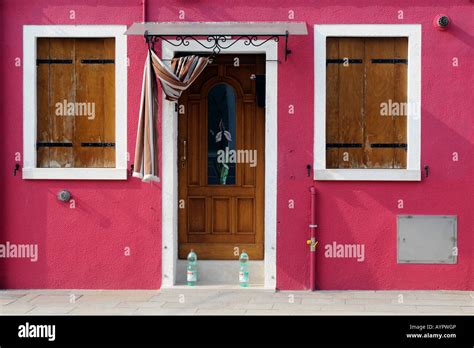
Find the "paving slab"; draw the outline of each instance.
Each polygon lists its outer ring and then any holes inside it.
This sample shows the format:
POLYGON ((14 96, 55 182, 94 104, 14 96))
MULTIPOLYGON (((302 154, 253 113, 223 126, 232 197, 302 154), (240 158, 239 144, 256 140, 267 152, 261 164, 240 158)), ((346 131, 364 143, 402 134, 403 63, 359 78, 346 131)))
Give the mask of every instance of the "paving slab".
POLYGON ((73 311, 76 307, 55 307, 49 306, 43 307, 45 306, 37 306, 27 313, 29 315, 57 315, 68 314, 73 311))
POLYGON ((459 314, 463 313, 460 306, 425 306, 421 305, 423 306, 416 306, 416 311, 419 313, 427 313, 435 315, 439 314, 443 315, 450 314, 459 314))
POLYGON ((136 312, 134 312, 134 315, 192 315, 196 314, 196 308, 158 308, 160 309, 154 308, 138 308, 136 312))
POLYGON ((197 309, 196 313, 194 314, 201 315, 243 315, 247 312, 243 309, 197 309))
POLYGON ((417 315, 438 314, 470 315, 474 314, 474 291, 441 290, 429 291, 394 290, 386 291, 339 290, 335 291, 277 291, 251 288, 225 287, 177 287, 177 288, 158 290, 83 290, 79 289, 59 290, 0 290, 0 315, 82 314, 101 315, 191 315, 233 314, 260 315, 417 315), (76 295, 75 301, 71 302, 70 294, 76 295))
POLYGON ((321 311, 321 305, 313 304, 309 304, 289 303, 274 303, 272 309, 291 311, 299 312, 300 311, 321 311))
POLYGON ((461 306, 461 310, 463 314, 464 313, 474 314, 474 306, 461 306))
POLYGON ((232 303, 227 306, 227 308, 234 309, 243 309, 248 310, 252 309, 267 310, 272 309, 272 308, 274 304, 270 303, 232 303))
POLYGON ((66 305, 77 302, 83 295, 77 294, 73 294, 65 293, 63 294, 43 294, 39 295, 28 301, 30 303, 36 305, 46 305, 48 304, 54 306, 60 304, 66 305), (74 297, 70 296, 73 295, 74 297))
POLYGON ((304 305, 316 304, 329 305, 341 304, 345 304, 346 299, 336 298, 322 298, 316 297, 312 298, 308 297, 307 298, 303 298, 301 303, 304 305))
POLYGON ((356 312, 364 312, 365 310, 365 306, 361 305, 337 304, 333 305, 321 305, 321 311, 332 312, 346 312, 346 311, 351 313, 356 312))
POLYGON ((387 313, 405 313, 409 315, 410 315, 417 312, 417 310, 416 306, 411 306, 399 304, 398 305, 384 304, 372 304, 370 303, 365 305, 365 311, 368 312, 374 312, 378 313, 382 312, 387 313))
POLYGON ((94 307, 77 307, 68 313, 68 314, 75 315, 130 315, 134 314, 137 310, 138 309, 130 308, 122 308, 94 307))
POLYGON ((2 306, 0 308, 0 315, 19 315, 26 314, 31 311, 34 307, 33 305, 27 304, 20 304, 14 305, 8 304, 10 305, 2 306))
POLYGON ((167 303, 163 301, 137 301, 133 302, 128 301, 130 302, 121 302, 115 307, 120 308, 136 308, 134 309, 143 308, 161 308, 163 304, 167 303))

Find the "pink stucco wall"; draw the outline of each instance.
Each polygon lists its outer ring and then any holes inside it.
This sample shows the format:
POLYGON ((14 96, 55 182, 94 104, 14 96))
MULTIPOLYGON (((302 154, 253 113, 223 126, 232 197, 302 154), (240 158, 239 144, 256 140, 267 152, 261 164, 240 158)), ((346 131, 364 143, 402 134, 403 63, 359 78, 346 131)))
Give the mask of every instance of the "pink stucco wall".
MULTIPOLYGON (((288 11, 293 10, 297 21, 307 21, 309 36, 290 38, 292 53, 287 62, 278 66, 278 142, 277 287, 281 289, 304 289, 309 287, 309 254, 306 240, 309 235, 310 202, 309 187, 314 184, 318 193, 318 230, 320 247, 332 242, 366 244, 365 261, 325 258, 321 249, 317 256, 317 286, 321 289, 473 289, 473 228, 472 114, 473 106, 472 89, 473 5, 469 0, 451 1, 336 1, 267 1, 235 0, 228 4, 213 0, 189 1, 170 0, 166 1, 148 1, 147 21, 177 21, 179 11, 184 9, 187 21, 288 21, 288 11), (420 182, 314 182, 306 174, 306 164, 312 164, 313 132, 313 24, 357 23, 422 24, 422 165, 429 165, 431 174, 420 182), (396 214, 450 214, 458 216, 458 238, 459 256, 457 265, 397 265, 396 260, 396 214), (446 13, 454 22, 447 32, 433 30, 432 21, 436 13, 446 13), (295 105, 295 115, 288 115, 288 104, 295 105), (452 162, 452 152, 459 152, 459 161, 452 162), (288 209, 288 199, 295 200, 295 209, 288 209), (458 57, 459 67, 452 67, 452 57, 458 57), (398 199, 404 199, 404 209, 397 209, 398 199), (399 9, 404 11, 404 20, 397 19, 399 9)), ((144 184, 134 179, 123 181, 44 181, 22 180, 21 175, 12 176, 15 152, 22 152, 22 67, 15 67, 15 57, 22 57, 22 24, 131 24, 142 20, 141 0, 99 1, 95 0, 51 1, 4 0, 1 4, 0 21, 1 52, 0 155, 1 200, 0 211, 0 243, 38 243, 40 255, 37 263, 21 260, 0 260, 0 288, 77 288, 132 289, 159 288, 161 283, 161 184, 144 184), (56 200, 57 191, 65 188, 71 191, 76 201, 76 208, 72 209, 56 200), (131 247, 131 256, 124 256, 124 247, 131 247), (75 10, 75 20, 69 20, 69 10, 75 10)), ((133 157, 142 68, 146 50, 142 37, 128 37, 128 52, 131 64, 128 70, 128 149, 133 157)))

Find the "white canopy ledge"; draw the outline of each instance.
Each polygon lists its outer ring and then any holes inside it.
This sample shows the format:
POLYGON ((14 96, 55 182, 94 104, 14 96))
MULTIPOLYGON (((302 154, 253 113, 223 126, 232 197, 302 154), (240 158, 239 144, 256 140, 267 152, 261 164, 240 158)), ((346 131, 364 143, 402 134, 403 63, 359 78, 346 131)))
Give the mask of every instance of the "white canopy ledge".
POLYGON ((144 35, 147 30, 149 35, 175 36, 182 35, 204 36, 213 35, 224 35, 228 36, 235 35, 258 35, 262 36, 267 35, 278 35, 282 36, 287 33, 290 35, 308 35, 307 27, 305 22, 146 22, 144 23, 135 23, 126 31, 125 35, 144 35))

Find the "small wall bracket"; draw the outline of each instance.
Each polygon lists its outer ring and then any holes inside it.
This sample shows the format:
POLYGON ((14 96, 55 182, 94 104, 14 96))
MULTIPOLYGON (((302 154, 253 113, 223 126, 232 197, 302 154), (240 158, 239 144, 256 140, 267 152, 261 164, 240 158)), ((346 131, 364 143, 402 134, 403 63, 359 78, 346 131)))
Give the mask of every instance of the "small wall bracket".
POLYGON ((288 43, 289 33, 290 32, 286 31, 285 38, 285 61, 287 61, 287 59, 288 55, 292 53, 292 52, 288 47, 288 43))
POLYGON ((17 171, 21 170, 20 169, 20 166, 17 162, 14 167, 13 174, 13 176, 16 176, 17 171))

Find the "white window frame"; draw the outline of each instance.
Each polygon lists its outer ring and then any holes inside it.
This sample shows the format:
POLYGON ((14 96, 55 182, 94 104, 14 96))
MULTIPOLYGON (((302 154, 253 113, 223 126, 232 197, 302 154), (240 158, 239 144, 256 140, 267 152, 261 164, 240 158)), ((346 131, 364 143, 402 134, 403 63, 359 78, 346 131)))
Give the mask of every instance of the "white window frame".
POLYGON ((315 74, 314 135, 314 180, 344 180, 367 181, 421 181, 421 175, 420 160, 421 150, 421 24, 398 25, 372 24, 368 25, 351 24, 347 25, 314 25, 315 74), (407 169, 326 169, 326 41, 326 37, 408 37, 407 101, 410 106, 407 116, 407 169))
POLYGON ((44 25, 36 26, 24 25, 23 30, 23 172, 23 179, 69 179, 110 180, 127 180, 127 175, 127 46, 127 38, 124 34, 127 28, 125 25, 44 25), (36 145, 37 139, 37 77, 36 70, 37 48, 37 39, 42 37, 55 38, 115 38, 115 157, 116 168, 37 168, 37 159, 36 145))

